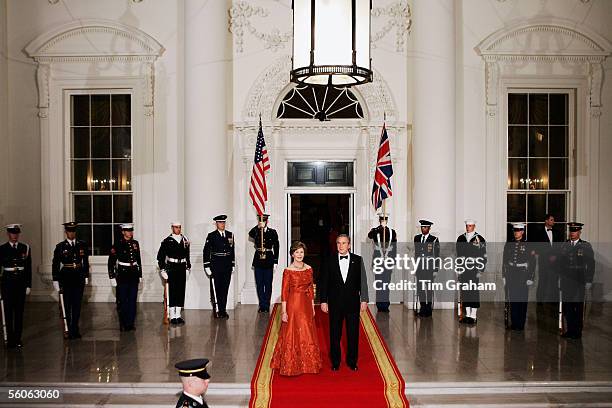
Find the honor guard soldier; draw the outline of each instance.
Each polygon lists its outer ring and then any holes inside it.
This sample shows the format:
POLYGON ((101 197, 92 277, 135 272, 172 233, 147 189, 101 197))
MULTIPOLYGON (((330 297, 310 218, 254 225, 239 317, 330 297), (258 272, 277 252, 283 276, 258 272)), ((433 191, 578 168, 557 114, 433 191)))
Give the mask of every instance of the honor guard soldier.
POLYGON ((525 225, 521 223, 513 223, 513 232, 514 238, 511 242, 507 242, 504 247, 502 275, 506 293, 506 301, 509 306, 509 314, 511 325, 508 321, 508 309, 505 314, 506 326, 514 330, 524 330, 527 312, 529 286, 533 285, 534 281, 536 261, 534 251, 524 240, 525 225))
MULTIPOLYGON (((477 285, 486 265, 487 260, 486 241, 484 237, 475 231, 475 221, 471 219, 466 219, 465 224, 466 232, 457 238, 456 246, 457 258, 471 258, 474 262, 468 262, 472 267, 468 268, 464 268, 462 272, 457 271, 458 275, 458 279, 460 283, 469 283, 477 285), (477 258, 481 262, 476 262, 477 258)), ((459 289, 459 306, 458 311, 460 323, 475 324, 477 320, 477 310, 480 306, 480 292, 476 289, 465 289, 459 289)))
POLYGON ((434 292, 428 287, 436 278, 438 271, 435 260, 439 258, 440 254, 440 243, 437 237, 430 234, 431 226, 433 222, 423 219, 419 221, 421 233, 414 236, 415 254, 415 258, 421 258, 422 262, 420 267, 416 269, 415 273, 417 282, 417 295, 420 305, 418 316, 423 317, 431 317, 432 315, 434 292))
MULTIPOLYGON (((396 254, 397 236, 396 231, 388 227, 388 214, 381 214, 379 216, 379 226, 371 229, 368 234, 368 238, 372 240, 374 246, 372 259, 381 258, 395 258, 396 254)), ((380 280, 384 289, 376 291, 376 304, 378 312, 388 313, 390 304, 388 285, 391 280, 392 269, 387 269, 383 264, 384 271, 376 276, 380 280)))
POLYGON ((180 362, 175 364, 175 368, 177 369, 182 382, 183 390, 175 408, 200 407, 208 407, 203 398, 208 388, 209 382, 211 377, 207 370, 210 364, 208 359, 193 359, 180 362))
POLYGON ((172 324, 184 324, 185 322, 181 315, 181 310, 184 306, 186 283, 187 278, 190 273, 191 266, 190 259, 190 241, 182 233, 182 225, 179 221, 171 223, 171 234, 162 241, 157 256, 158 265, 161 271, 161 275, 168 283, 169 288, 168 311, 170 322, 172 324))
POLYGON ((26 295, 30 294, 32 278, 31 253, 29 245, 19 241, 21 230, 21 224, 10 224, 6 226, 8 242, 0 246, 0 258, 1 292, 0 303, 2 314, 2 321, 4 332, 4 338, 7 348, 22 347, 22 340, 23 314, 26 295))
POLYGON ((52 265, 53 288, 63 296, 64 313, 68 330, 67 338, 71 339, 76 339, 81 338, 79 327, 79 323, 82 299, 85 285, 89 283, 89 251, 88 244, 84 241, 77 239, 76 234, 77 222, 67 222, 63 224, 65 231, 66 239, 56 245, 54 252, 52 265))
POLYGON ((111 247, 111 251, 108 260, 108 271, 111 282, 111 286, 116 287, 116 299, 121 331, 126 331, 135 330, 135 322, 137 306, 137 297, 139 284, 142 280, 142 267, 139 242, 133 239, 133 234, 134 228, 133 224, 121 224, 122 238, 111 247))
POLYGON ((213 280, 217 303, 218 310, 215 317, 228 319, 229 317, 226 311, 227 298, 233 269, 235 265, 235 258, 234 239, 233 234, 225 229, 227 217, 226 215, 219 215, 213 218, 216 224, 216 230, 208 234, 203 251, 203 262, 206 275, 213 280))
POLYGON ((583 224, 576 222, 568 223, 569 231, 569 239, 560 248, 560 282, 562 319, 565 318, 566 330, 562 333, 562 337, 574 339, 580 339, 582 335, 584 313, 585 291, 591 288, 595 270, 594 252, 590 243, 580 238, 583 224))
POLYGON ((274 268, 278 263, 279 247, 279 241, 277 231, 268 227, 269 214, 261 214, 257 216, 258 220, 258 225, 253 227, 249 232, 249 237, 254 240, 255 248, 255 252, 252 264, 254 270, 257 293, 259 301, 258 313, 265 313, 269 312, 274 268))

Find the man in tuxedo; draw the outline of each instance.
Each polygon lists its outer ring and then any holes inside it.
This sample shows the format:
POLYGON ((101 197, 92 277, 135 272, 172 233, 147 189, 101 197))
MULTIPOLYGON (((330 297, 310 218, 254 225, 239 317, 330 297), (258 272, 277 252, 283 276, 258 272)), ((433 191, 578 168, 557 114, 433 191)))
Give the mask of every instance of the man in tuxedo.
POLYGON ((351 370, 357 371, 358 345, 360 311, 365 311, 369 300, 367 279, 363 259, 359 256, 349 252, 351 244, 349 236, 341 233, 336 240, 338 255, 330 259, 322 269, 319 282, 321 306, 322 311, 329 314, 330 336, 330 354, 333 371, 337 371, 340 365, 341 357, 340 343, 341 339, 343 322, 346 322, 347 345, 346 362, 351 370))
POLYGON ((548 304, 557 305, 559 292, 558 273, 558 252, 560 245, 565 239, 562 230, 555 228, 555 217, 551 214, 546 214, 543 227, 538 229, 528 237, 530 242, 539 242, 536 247, 538 256, 538 276, 537 299, 538 304, 544 303, 548 304))

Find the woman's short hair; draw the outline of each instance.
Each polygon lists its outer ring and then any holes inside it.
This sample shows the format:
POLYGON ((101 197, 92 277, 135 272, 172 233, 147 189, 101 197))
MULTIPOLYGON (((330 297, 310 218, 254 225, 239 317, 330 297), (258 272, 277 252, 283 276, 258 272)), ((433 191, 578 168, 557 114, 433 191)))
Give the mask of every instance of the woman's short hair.
POLYGON ((291 246, 289 252, 291 257, 293 254, 297 249, 302 248, 305 254, 306 250, 306 246, 303 242, 299 241, 294 241, 291 246))

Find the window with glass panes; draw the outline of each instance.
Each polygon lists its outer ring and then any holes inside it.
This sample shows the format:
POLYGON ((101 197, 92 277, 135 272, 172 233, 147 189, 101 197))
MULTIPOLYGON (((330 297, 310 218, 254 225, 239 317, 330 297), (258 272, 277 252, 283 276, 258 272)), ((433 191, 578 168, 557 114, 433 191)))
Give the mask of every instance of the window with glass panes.
POLYGON ((90 244, 92 255, 108 255, 112 244, 120 236, 119 224, 132 221, 132 188, 131 181, 132 149, 131 94, 106 91, 102 93, 78 94, 70 94, 70 158, 71 186, 70 195, 73 219, 79 223, 77 231, 78 237, 90 244))
POLYGON ((512 92, 508 93, 507 139, 508 153, 507 209, 508 239, 512 237, 511 222, 522 222, 527 224, 526 233, 541 228, 547 213, 553 214, 557 223, 555 227, 564 232, 569 212, 570 186, 570 137, 573 118, 571 112, 573 94, 568 90, 562 91, 532 90, 512 92))

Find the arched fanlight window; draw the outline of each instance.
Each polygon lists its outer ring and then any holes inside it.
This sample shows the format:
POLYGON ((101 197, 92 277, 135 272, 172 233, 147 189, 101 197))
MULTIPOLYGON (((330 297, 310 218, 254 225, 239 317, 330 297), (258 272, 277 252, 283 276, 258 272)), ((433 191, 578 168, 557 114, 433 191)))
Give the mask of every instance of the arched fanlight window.
POLYGON ((363 119, 364 116, 362 107, 356 97, 348 88, 342 87, 307 85, 298 85, 290 90, 285 96, 279 106, 277 113, 277 118, 282 119, 318 119, 321 121, 325 121, 333 119, 363 119))

